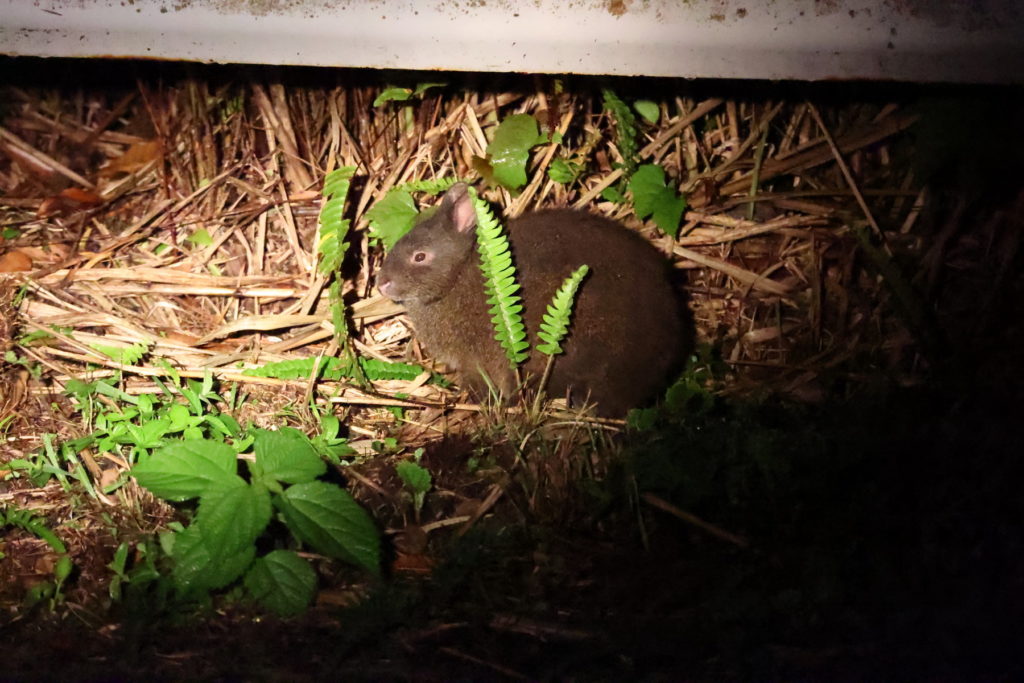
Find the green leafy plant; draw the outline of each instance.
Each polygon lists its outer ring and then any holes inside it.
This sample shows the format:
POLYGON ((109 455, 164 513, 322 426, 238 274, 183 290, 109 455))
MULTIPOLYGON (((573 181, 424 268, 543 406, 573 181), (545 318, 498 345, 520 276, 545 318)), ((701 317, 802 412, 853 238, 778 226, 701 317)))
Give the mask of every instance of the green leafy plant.
MULTIPOLYGON (((298 379, 304 380, 312 376, 334 381, 355 376, 355 371, 352 360, 329 357, 305 358, 269 363, 257 368, 247 368, 242 374, 250 376, 293 380, 298 379)), ((409 381, 414 379, 425 371, 420 365, 384 361, 377 359, 360 357, 357 362, 364 375, 371 380, 382 380, 399 379, 409 381)))
MULTIPOLYGON (((343 297, 343 279, 341 275, 341 265, 349 245, 345 240, 350 227, 350 221, 344 217, 344 209, 355 167, 348 166, 337 169, 326 175, 322 192, 324 199, 319 219, 320 225, 317 253, 319 257, 318 270, 323 277, 331 279, 328 289, 334 338, 343 358, 354 359, 356 355, 349 338, 347 312, 343 297)), ((352 363, 354 378, 364 386, 367 382, 358 363, 352 363)))
MULTIPOLYGON (((26 595, 27 602, 33 605, 43 600, 49 600, 51 608, 63 600, 62 589, 64 583, 70 575, 74 567, 66 546, 46 524, 28 510, 7 507, 0 509, 0 528, 14 526, 22 529, 44 541, 58 555, 54 565, 54 574, 53 581, 48 581, 32 586, 26 595)), ((0 559, 4 555, 0 551, 0 559)))
POLYGON ((398 240, 412 228, 419 215, 411 192, 423 192, 435 195, 444 192, 457 182, 455 178, 405 183, 394 187, 365 214, 370 226, 370 236, 384 243, 385 249, 390 250, 398 240))
POLYGON ((495 182, 511 190, 516 190, 526 184, 526 166, 529 156, 529 152, 533 147, 546 141, 546 137, 540 133, 536 119, 527 114, 516 114, 506 118, 498 125, 493 138, 486 150, 495 182))
POLYGON ((563 159, 554 159, 551 163, 547 172, 550 179, 555 182, 562 184, 567 184, 573 182, 579 175, 582 171, 581 164, 563 159))
POLYGON ((601 198, 607 201, 617 204, 621 204, 626 202, 626 198, 622 191, 616 186, 612 185, 603 189, 600 194, 601 198))
POLYGON ((5 478, 27 476, 36 486, 41 486, 54 477, 66 491, 76 482, 91 497, 113 493, 127 482, 127 476, 122 476, 98 490, 81 460, 84 451, 89 450, 99 459, 106 453, 114 453, 129 463, 134 463, 170 441, 180 439, 241 439, 241 428, 234 418, 218 409, 217 405, 225 401, 215 392, 213 376, 208 372, 202 381, 188 379, 184 383, 173 368, 166 366, 170 381, 153 378, 164 393, 133 396, 117 388, 118 377, 88 383, 70 379, 66 385, 66 394, 74 400, 89 433, 85 436, 57 443, 53 434, 42 434, 43 447, 28 457, 10 460, 5 478))
POLYGON ((622 165, 627 177, 636 169, 638 147, 637 143, 638 131, 636 124, 636 118, 628 106, 610 89, 603 89, 603 102, 605 110, 610 113, 616 123, 616 143, 622 158, 622 165))
POLYGON ((651 124, 656 124, 660 116, 660 111, 658 106, 655 102, 648 100, 639 100, 634 103, 634 108, 641 116, 646 121, 651 124))
MULTIPOLYGON (((341 458, 356 454, 355 449, 348 445, 348 440, 340 435, 341 429, 341 421, 331 413, 324 413, 319 416, 320 420, 320 432, 311 439, 311 443, 319 456, 336 465, 342 464, 341 458)), ((318 410, 314 403, 314 410, 318 410)))
POLYGON ((657 165, 649 164, 639 167, 631 177, 629 185, 633 195, 636 214, 642 219, 651 216, 658 227, 673 237, 677 236, 682 215, 686 207, 686 198, 678 195, 674 187, 666 184, 664 169, 657 165))
POLYGON ((582 265, 571 275, 567 278, 556 292, 548 306, 538 332, 538 336, 541 343, 536 346, 538 350, 550 356, 563 353, 561 343, 568 331, 569 323, 577 291, 583 279, 589 271, 588 265, 582 265))
POLYGON ((350 186, 350 181, 355 172, 355 167, 342 167, 328 174, 325 179, 322 193, 324 200, 319 219, 320 223, 318 250, 319 261, 318 268, 321 275, 331 279, 329 287, 329 297, 336 343, 350 356, 355 356, 349 346, 346 310, 342 294, 342 280, 340 270, 343 259, 349 245, 345 240, 351 223, 343 217, 344 208, 350 186))
POLYGON ((470 187, 469 194, 475 208, 477 219, 476 237, 485 284, 485 289, 496 336, 513 368, 526 359, 529 346, 521 314, 522 308, 521 298, 517 293, 520 289, 512 262, 509 244, 501 226, 486 203, 470 187))
POLYGON ((373 103, 374 108, 379 107, 389 102, 404 102, 422 96, 427 90, 437 87, 444 87, 447 83, 423 83, 418 85, 413 89, 402 87, 390 87, 383 90, 375 99, 373 103))
POLYGON ((93 343, 89 346, 122 365, 135 365, 149 352, 150 344, 142 341, 132 345, 123 347, 93 343))
POLYGON ((213 244, 213 239, 207 230, 203 228, 200 228, 184 239, 186 241, 198 247, 206 247, 213 244))
POLYGON ((403 460, 396 464, 396 472, 412 496, 415 514, 418 521, 426 495, 432 487, 432 477, 429 471, 417 463, 422 454, 424 449, 417 449, 415 456, 416 462, 408 460, 403 460))
POLYGON ((413 89, 402 87, 389 87, 380 92, 373 102, 373 107, 378 108, 392 102, 399 103, 404 103, 398 111, 402 126, 405 131, 411 131, 416 123, 414 109, 411 105, 413 100, 422 99, 428 89, 447 85, 443 83, 421 83, 413 89))
POLYGON ((165 536, 162 542, 174 563, 171 579, 180 596, 193 596, 228 586, 244 576, 243 583, 251 596, 273 612, 286 615, 303 611, 315 592, 315 574, 298 566, 306 563, 292 551, 278 550, 258 559, 256 545, 276 509, 294 537, 320 553, 350 562, 377 574, 380 568, 380 538, 372 520, 345 489, 317 479, 327 471, 309 438, 291 427, 276 431, 254 430, 254 457, 249 467, 250 481, 238 475, 236 448, 223 442, 208 440, 171 442, 135 466, 131 472, 138 482, 157 496, 175 502, 199 498, 196 514, 189 526, 165 536))
POLYGON ((549 356, 535 401, 536 407, 541 399, 553 366, 555 356, 564 352, 561 344, 568 330, 578 288, 589 271, 588 265, 581 265, 574 273, 564 280, 549 304, 544 315, 537 334, 541 343, 536 345, 536 349, 549 356))
POLYGON ((325 277, 335 274, 339 269, 348 246, 345 240, 350 226, 350 221, 344 218, 344 208, 351 181, 356 168, 349 166, 336 169, 325 177, 322 192, 324 199, 319 218, 320 224, 318 246, 318 271, 325 277))

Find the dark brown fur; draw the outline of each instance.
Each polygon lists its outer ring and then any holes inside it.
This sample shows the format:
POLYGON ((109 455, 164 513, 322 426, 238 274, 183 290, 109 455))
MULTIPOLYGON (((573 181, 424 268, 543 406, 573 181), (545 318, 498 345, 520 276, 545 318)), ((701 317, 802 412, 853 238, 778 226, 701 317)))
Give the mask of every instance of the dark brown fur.
MULTIPOLYGON (((576 268, 585 263, 591 268, 579 290, 564 354, 557 356, 547 390, 550 395, 565 395, 569 390, 578 404, 589 397, 605 415, 623 415, 629 408, 642 404, 667 385, 684 351, 680 304, 668 277, 668 264, 659 252, 643 238, 613 221, 584 212, 560 209, 531 213, 509 223, 509 236, 524 303, 523 314, 530 344, 537 344, 536 329, 555 291, 576 268)), ((445 197, 437 213, 419 224, 396 244, 383 264, 378 281, 382 293, 405 304, 419 337, 438 360, 458 371, 463 382, 479 394, 486 386, 478 372, 484 372, 506 396, 514 387, 514 376, 491 327, 475 241, 475 220, 465 186, 457 184, 445 197)), ((526 377, 541 376, 547 357, 534 349, 523 368, 526 377)))

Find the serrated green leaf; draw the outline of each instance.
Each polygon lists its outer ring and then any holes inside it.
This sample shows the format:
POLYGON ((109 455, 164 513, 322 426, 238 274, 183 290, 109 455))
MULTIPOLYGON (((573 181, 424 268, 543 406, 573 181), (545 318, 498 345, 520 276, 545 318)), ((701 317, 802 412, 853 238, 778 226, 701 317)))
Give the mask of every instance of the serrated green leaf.
POLYGON ((323 554, 343 559, 366 568, 376 575, 380 572, 380 539, 378 530, 369 516, 347 491, 326 482, 315 481, 291 486, 275 499, 275 504, 282 512, 289 528, 298 538, 323 554))
POLYGON ((340 167, 325 176, 322 194, 326 197, 344 199, 346 198, 349 187, 349 182, 354 175, 356 168, 353 166, 340 167))
POLYGON ((553 181, 562 184, 568 184, 575 180, 581 170, 579 164, 574 163, 563 159, 554 159, 551 163, 548 169, 548 176, 553 181))
POLYGON ((531 148, 545 141, 539 130, 537 122, 530 114, 516 114, 503 120, 495 131, 494 138, 486 148, 494 173, 495 179, 504 187, 514 190, 526 184, 526 165, 531 148))
POLYGON ((639 100, 634 103, 634 109, 649 123, 656 124, 660 117, 660 110, 657 104, 649 100, 639 100))
POLYGON ((642 219, 651 216, 662 230, 673 237, 677 235, 682 214, 686 206, 686 199, 678 195, 673 187, 666 185, 664 170, 659 165, 648 164, 639 167, 630 179, 630 189, 633 195, 636 214, 642 219))
MULTIPOLYGON (((346 377, 351 377, 355 374, 349 361, 343 361, 335 357, 321 358, 312 357, 266 364, 258 368, 250 368, 243 371, 245 375, 283 379, 308 379, 312 373, 328 380, 336 380, 346 377), (320 360, 318 373, 313 373, 313 369, 320 360)), ((358 362, 366 376, 371 380, 392 379, 412 380, 424 372, 424 367, 413 364, 388 362, 373 358, 359 358, 358 362)))
POLYGON ((515 272, 512 264, 508 241, 499 223, 483 200, 470 187, 468 196, 473 203, 477 218, 477 228, 476 232, 478 251, 481 257, 480 266, 484 278, 485 294, 490 305, 489 311, 495 331, 495 337, 500 343, 513 367, 526 359, 529 345, 520 313, 522 309, 521 299, 517 294, 519 286, 515 281, 515 272))
POLYGON ((123 347, 92 343, 89 344, 90 347, 117 362, 126 365, 134 365, 149 351, 149 345, 143 342, 140 342, 132 345, 123 347))
POLYGON ((201 528, 204 542, 208 544, 212 553, 227 556, 233 555, 252 545, 270 521, 272 507, 269 494, 264 488, 250 485, 237 476, 231 485, 209 489, 200 499, 197 515, 193 526, 197 525, 201 528))
POLYGON ((671 188, 666 188, 667 192, 659 200, 652 217, 656 225, 664 232, 674 238, 678 236, 682 215, 686 208, 687 203, 685 198, 676 194, 671 188))
POLYGON ((635 116, 626 104, 610 89, 604 89, 603 94, 604 106, 612 115, 616 124, 617 137, 616 141, 623 160, 624 169, 628 177, 636 167, 637 141, 636 143, 637 132, 635 116))
POLYGON ((398 240, 412 228, 418 215, 418 211, 411 195, 406 191, 399 188, 394 188, 381 200, 375 203, 373 207, 365 214, 370 226, 370 235, 383 241, 386 250, 390 250, 398 240))
POLYGON ((413 94, 411 90, 407 88, 392 87, 384 90, 376 97, 372 105, 374 108, 379 107, 384 104, 391 101, 407 101, 413 94))
POLYGON ((629 186, 634 198, 634 204, 637 216, 643 219, 648 217, 654 212, 659 196, 663 193, 666 186, 664 170, 660 165, 646 164, 638 168, 630 180, 629 186))
POLYGON ((294 616, 302 613, 312 601, 316 590, 316 574, 306 561, 293 552, 285 550, 275 550, 256 560, 244 578, 244 584, 253 598, 270 611, 282 617, 294 616))
POLYGON ((312 481, 326 472, 326 465, 318 456, 308 438, 299 430, 289 427, 283 427, 276 431, 257 429, 254 433, 255 438, 254 447, 257 466, 262 475, 285 483, 296 484, 312 481))
POLYGON ((255 546, 251 545, 234 554, 222 554, 211 548, 204 540, 200 527, 193 525, 173 535, 173 540, 169 543, 171 556, 174 561, 174 567, 171 574, 176 589, 183 595, 189 595, 205 592, 226 586, 238 578, 252 562, 256 552, 255 546))
POLYGON ((182 501, 202 495, 213 487, 232 485, 237 478, 236 454, 232 446, 219 442, 202 440, 177 442, 165 446, 132 469, 132 474, 140 484, 159 497, 173 501, 182 501))
POLYGON ((396 464, 396 471, 399 477, 407 487, 414 493, 425 493, 429 491, 432 485, 432 477, 429 471, 414 462, 403 460, 396 464))
POLYGON ((436 195, 444 192, 451 188, 456 182, 468 182, 465 180, 454 177, 445 178, 427 179, 416 181, 412 181, 399 185, 394 189, 398 189, 408 192, 424 192, 429 194, 436 195))

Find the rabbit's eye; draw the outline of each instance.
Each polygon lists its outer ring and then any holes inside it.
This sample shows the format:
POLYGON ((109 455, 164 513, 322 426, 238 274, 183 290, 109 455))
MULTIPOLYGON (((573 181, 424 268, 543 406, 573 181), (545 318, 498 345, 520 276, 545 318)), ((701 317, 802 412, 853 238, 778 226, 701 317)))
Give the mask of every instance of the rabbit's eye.
POLYGON ((427 258, 427 252, 420 251, 413 254, 412 259, 413 263, 420 263, 424 262, 427 258))

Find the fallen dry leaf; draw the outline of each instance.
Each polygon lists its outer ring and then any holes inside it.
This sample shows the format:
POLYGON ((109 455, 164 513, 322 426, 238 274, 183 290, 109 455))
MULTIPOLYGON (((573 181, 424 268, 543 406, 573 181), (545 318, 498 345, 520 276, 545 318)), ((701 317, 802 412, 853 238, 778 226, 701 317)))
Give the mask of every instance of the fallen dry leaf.
POLYGON ((102 203, 102 197, 90 191, 77 188, 67 188, 57 195, 46 198, 40 204, 36 212, 37 218, 45 218, 60 214, 65 214, 96 206, 102 203))
POLYGON ((14 250, 5 253, 0 258, 0 273, 5 273, 22 272, 31 270, 33 263, 31 258, 21 250, 14 250))
POLYGON ((110 177, 122 174, 129 174, 138 170, 147 164, 161 158, 161 146, 159 141, 151 140, 132 144, 120 157, 112 160, 100 170, 100 177, 110 177))

